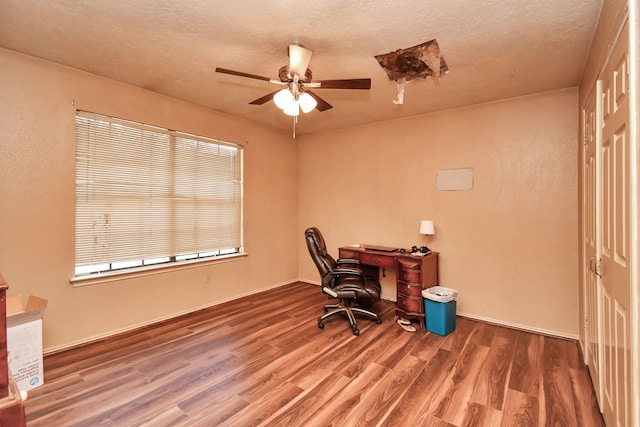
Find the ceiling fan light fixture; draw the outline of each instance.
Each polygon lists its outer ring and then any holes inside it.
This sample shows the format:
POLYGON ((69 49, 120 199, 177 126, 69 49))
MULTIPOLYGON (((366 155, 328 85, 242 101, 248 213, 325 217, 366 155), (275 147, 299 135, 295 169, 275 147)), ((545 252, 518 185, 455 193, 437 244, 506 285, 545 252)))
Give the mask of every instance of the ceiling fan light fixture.
POLYGON ((311 112, 317 105, 317 101, 309 94, 305 92, 304 91, 301 95, 300 93, 299 100, 300 108, 305 114, 311 112))
POLYGON ((279 91, 274 95, 273 99, 275 104, 279 108, 283 110, 290 104, 295 101, 294 97, 291 91, 287 88, 286 88, 279 91))
POLYGON ((298 116, 300 111, 300 106, 298 102, 299 101, 292 100, 288 105, 287 104, 283 110, 283 111, 286 115, 293 116, 298 116))

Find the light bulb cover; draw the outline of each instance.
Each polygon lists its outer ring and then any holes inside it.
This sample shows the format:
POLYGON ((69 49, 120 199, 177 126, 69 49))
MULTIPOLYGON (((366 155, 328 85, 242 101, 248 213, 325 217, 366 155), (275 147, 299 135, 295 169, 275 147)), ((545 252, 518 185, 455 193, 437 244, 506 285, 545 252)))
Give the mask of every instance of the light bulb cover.
POLYGON ((294 101, 294 96, 288 88, 286 88, 279 91, 275 94, 273 98, 274 102, 279 108, 283 110, 294 101))
POLYGON ((299 100, 300 108, 304 113, 308 113, 312 111, 317 105, 317 101, 309 94, 305 92, 304 92, 299 96, 299 100))
POLYGON ((288 104, 283 110, 286 115, 293 116, 298 116, 300 111, 300 107, 298 102, 294 100, 288 104))

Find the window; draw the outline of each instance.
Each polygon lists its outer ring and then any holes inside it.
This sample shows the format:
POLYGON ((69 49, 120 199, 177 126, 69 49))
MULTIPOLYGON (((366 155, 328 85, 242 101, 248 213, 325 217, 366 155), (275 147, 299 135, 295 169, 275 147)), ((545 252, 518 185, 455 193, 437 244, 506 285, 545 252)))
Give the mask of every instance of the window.
POLYGON ((76 277, 110 271, 223 256, 240 253, 242 248, 242 203, 243 199, 242 146, 86 112, 78 111, 76 117, 76 277))

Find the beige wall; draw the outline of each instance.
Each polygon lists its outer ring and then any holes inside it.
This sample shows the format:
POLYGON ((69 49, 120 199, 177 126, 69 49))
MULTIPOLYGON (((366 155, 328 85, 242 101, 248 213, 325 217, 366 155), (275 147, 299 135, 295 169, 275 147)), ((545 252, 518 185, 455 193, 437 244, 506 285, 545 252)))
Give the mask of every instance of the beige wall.
MULTIPOLYGON (((364 243, 403 247, 422 244, 426 241, 418 233, 420 219, 433 219, 437 233, 429 241, 429 246, 440 253, 440 276, 442 285, 459 289, 458 313, 508 324, 574 337, 578 335, 578 226, 577 185, 578 91, 573 88, 363 127, 302 137, 299 143, 299 230, 300 278, 317 282, 318 274, 310 260, 301 236, 307 226, 317 226, 324 234, 331 252, 337 256, 337 246, 364 243), (436 174, 438 169, 474 168, 474 186, 472 191, 436 191, 436 174)), ((383 296, 395 300, 395 272, 388 272, 383 282, 383 296)))
MULTIPOLYGON (((437 233, 428 245, 441 253, 441 284, 461 289, 458 311, 476 317, 572 336, 577 335, 577 91, 573 89, 508 100, 397 121, 299 138, 297 145, 290 136, 241 120, 107 79, 0 49, 0 130, 5 137, 0 142, 0 270, 11 285, 9 295, 34 294, 50 300, 44 321, 45 349, 52 350, 301 278, 317 283, 317 275, 303 245, 302 230, 311 224, 321 227, 333 252, 340 245, 361 242, 403 246, 425 243, 417 232, 420 219, 434 219, 437 233), (79 108, 245 144, 245 243, 249 256, 239 260, 75 289, 68 282, 74 267, 74 109, 79 108), (437 192, 434 184, 437 169, 474 167, 474 190, 461 192, 437 192)), ((393 271, 383 279, 385 298, 395 299, 393 271)))
POLYGON ((49 299, 49 306, 44 317, 44 347, 50 350, 202 307, 297 279, 298 272, 296 253, 299 236, 293 224, 297 224, 297 147, 290 137, 251 123, 107 79, 0 49, 0 251, 0 270, 10 285, 9 295, 33 294, 49 299), (131 119, 178 130, 245 144, 245 245, 249 256, 232 262, 204 265, 194 268, 78 288, 72 287, 68 281, 74 270, 74 198, 75 108, 131 119))

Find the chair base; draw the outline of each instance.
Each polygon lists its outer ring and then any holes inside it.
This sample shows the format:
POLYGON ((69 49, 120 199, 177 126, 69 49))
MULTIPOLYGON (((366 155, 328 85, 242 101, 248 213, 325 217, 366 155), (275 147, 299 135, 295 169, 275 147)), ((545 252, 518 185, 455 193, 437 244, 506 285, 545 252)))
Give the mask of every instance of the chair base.
POLYGON ((355 316, 355 314, 363 315, 373 319, 377 324, 381 324, 382 320, 378 314, 372 311, 359 307, 352 307, 352 300, 341 300, 340 303, 332 305, 325 305, 324 310, 325 314, 317 319, 319 329, 324 328, 324 320, 331 316, 341 313, 344 313, 347 318, 348 319, 354 335, 358 336, 360 332, 359 332, 355 316))

